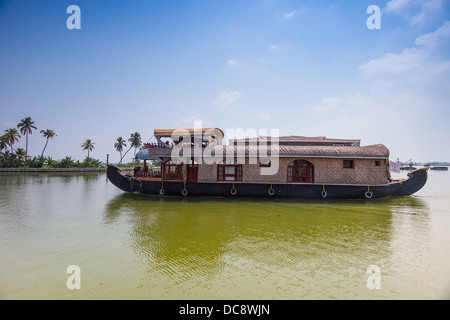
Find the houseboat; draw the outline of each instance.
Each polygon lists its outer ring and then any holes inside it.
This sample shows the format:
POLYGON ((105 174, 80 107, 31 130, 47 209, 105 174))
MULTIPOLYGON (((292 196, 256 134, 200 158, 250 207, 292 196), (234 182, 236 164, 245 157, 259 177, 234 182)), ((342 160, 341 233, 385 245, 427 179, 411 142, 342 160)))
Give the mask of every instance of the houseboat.
POLYGON ((382 144, 361 146, 361 140, 337 139, 322 137, 287 136, 278 137, 262 136, 252 138, 230 139, 228 144, 223 144, 224 132, 217 128, 198 129, 154 130, 155 143, 148 143, 136 156, 143 161, 143 166, 135 168, 133 174, 126 173, 116 166, 108 164, 107 173, 108 180, 123 191, 163 196, 197 197, 201 196, 224 197, 308 198, 335 199, 370 199, 412 195, 423 187, 427 180, 427 167, 409 172, 406 180, 392 180, 389 169, 389 150, 382 144))

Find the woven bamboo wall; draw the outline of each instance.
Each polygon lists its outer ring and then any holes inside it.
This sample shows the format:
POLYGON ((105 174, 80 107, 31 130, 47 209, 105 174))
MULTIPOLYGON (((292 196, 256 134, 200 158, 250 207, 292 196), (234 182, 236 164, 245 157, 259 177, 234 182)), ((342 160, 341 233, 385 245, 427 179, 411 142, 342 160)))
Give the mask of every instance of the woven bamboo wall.
POLYGON ((383 184, 388 183, 386 165, 385 161, 380 160, 380 167, 375 165, 376 160, 370 159, 354 159, 354 168, 343 168, 343 159, 306 159, 314 165, 314 183, 321 183, 352 184, 383 184))
POLYGON ((198 165, 198 181, 201 182, 217 182, 217 164, 213 164, 209 165, 204 163, 198 165))
MULTIPOLYGON (((292 160, 285 158, 278 158, 278 169, 274 175, 261 175, 262 169, 259 164, 249 164, 248 158, 245 165, 243 165, 243 182, 258 182, 281 183, 287 183, 287 166, 292 160)), ((272 165, 276 167, 275 161, 272 161, 272 165)))
MULTIPOLYGON (((354 159, 354 168, 343 168, 343 159, 309 158, 302 158, 302 160, 308 160, 314 167, 314 183, 332 184, 364 184, 371 185, 388 183, 386 164, 384 160, 380 160, 380 166, 375 166, 375 159, 354 159)), ((278 171, 273 175, 261 175, 261 168, 259 164, 249 163, 249 159, 246 159, 245 163, 242 168, 243 182, 287 183, 287 177, 288 165, 293 161, 300 158, 279 158, 278 171)), ((198 172, 198 181, 213 182, 217 182, 217 164, 208 165, 206 164, 200 164, 198 172)))

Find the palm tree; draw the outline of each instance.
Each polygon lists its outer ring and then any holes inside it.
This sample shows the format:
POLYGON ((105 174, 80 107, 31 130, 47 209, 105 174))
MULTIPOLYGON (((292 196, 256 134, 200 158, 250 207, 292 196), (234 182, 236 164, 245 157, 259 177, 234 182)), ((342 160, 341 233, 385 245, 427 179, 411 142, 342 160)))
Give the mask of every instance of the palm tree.
POLYGON ((134 147, 135 149, 135 155, 136 153, 136 149, 142 145, 142 142, 140 134, 137 132, 131 134, 129 139, 127 140, 131 143, 130 147, 122 157, 120 162, 122 162, 122 160, 128 152, 129 151, 134 147))
POLYGON ((128 141, 132 144, 130 145, 135 148, 134 155, 136 155, 137 148, 139 148, 142 144, 142 140, 140 134, 137 132, 136 131, 133 135, 132 133, 128 141))
POLYGON ((26 135, 26 158, 28 155, 28 135, 31 134, 32 134, 32 129, 38 129, 33 125, 34 123, 35 122, 31 120, 31 117, 27 117, 23 119, 18 123, 17 128, 20 128, 20 131, 21 133, 26 135))
POLYGON ((52 138, 52 140, 54 136, 57 136, 54 130, 48 129, 44 130, 41 130, 40 133, 47 139, 46 142, 46 143, 42 152, 41 157, 43 157, 45 149, 46 149, 49 139, 52 138))
POLYGON ((123 139, 122 137, 118 137, 115 144, 114 145, 115 148, 120 154, 121 159, 119 163, 120 165, 122 161, 122 155, 123 147, 126 147, 126 143, 123 139))
POLYGON ((10 154, 10 152, 6 149, 3 153, 2 151, 2 156, 4 159, 8 159, 10 154))
POLYGON ((6 142, 11 148, 11 153, 13 153, 13 145, 16 141, 17 143, 21 137, 18 131, 14 128, 11 128, 4 131, 5 133, 3 136, 6 142))
POLYGON ((61 166, 64 168, 70 168, 74 163, 73 159, 69 156, 65 157, 67 158, 61 160, 61 166))
POLYGON ((24 159, 26 155, 26 151, 22 148, 17 148, 16 150, 16 154, 17 158, 19 161, 19 162, 23 160, 24 159))
POLYGON ((88 159, 89 157, 89 152, 93 150, 94 148, 94 144, 96 144, 92 142, 91 139, 86 139, 88 140, 85 140, 81 146, 84 149, 82 150, 87 150, 88 152, 88 159))
POLYGON ((46 165, 48 166, 52 166, 56 161, 55 161, 49 156, 44 159, 46 165))
POLYGON ((7 137, 6 139, 6 134, 5 134, 1 136, 0 137, 0 151, 2 151, 2 150, 7 148, 8 146, 7 137))

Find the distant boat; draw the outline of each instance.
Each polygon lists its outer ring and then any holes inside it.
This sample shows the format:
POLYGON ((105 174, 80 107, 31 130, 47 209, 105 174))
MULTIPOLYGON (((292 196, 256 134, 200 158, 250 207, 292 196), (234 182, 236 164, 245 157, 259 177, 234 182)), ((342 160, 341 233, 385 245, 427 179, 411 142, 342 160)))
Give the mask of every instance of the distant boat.
POLYGON ((403 166, 405 167, 401 167, 400 170, 407 170, 411 171, 413 170, 417 170, 417 168, 412 166, 403 166))
POLYGON ((429 169, 433 170, 446 171, 448 171, 448 167, 440 166, 442 167, 432 167, 429 169))
POLYGON ((428 168, 416 169, 408 166, 408 180, 392 180, 387 166, 389 162, 389 151, 384 145, 360 146, 360 140, 331 139, 324 137, 302 137, 298 136, 280 137, 278 143, 272 144, 272 137, 230 140, 229 145, 222 145, 223 131, 217 128, 199 130, 186 128, 184 136, 177 135, 176 130, 155 130, 154 135, 158 142, 146 145, 136 156, 144 162, 144 166, 135 168, 133 174, 127 174, 117 167, 110 164, 107 169, 107 176, 109 181, 123 191, 163 196, 265 197, 270 198, 282 197, 301 198, 339 198, 343 199, 356 198, 369 199, 412 195, 426 184, 428 168), (273 174, 262 174, 262 169, 268 169, 275 167, 273 174), (147 166, 146 161, 158 162, 159 166, 151 167, 147 166), (173 140, 163 142, 163 138, 173 140), (183 155, 178 154, 183 150, 183 155))

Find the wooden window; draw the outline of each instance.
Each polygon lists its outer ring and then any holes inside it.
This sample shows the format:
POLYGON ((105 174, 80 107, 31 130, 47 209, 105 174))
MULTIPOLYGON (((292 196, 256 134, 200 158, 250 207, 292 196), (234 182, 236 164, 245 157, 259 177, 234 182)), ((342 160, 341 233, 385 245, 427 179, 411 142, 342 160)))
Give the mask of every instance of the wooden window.
POLYGON ((381 166, 381 162, 378 160, 375 161, 375 166, 377 167, 381 166))
POLYGON ((218 173, 217 180, 220 181, 232 181, 230 182, 242 181, 242 165, 236 164, 231 165, 229 164, 222 164, 218 165, 218 173))
POLYGON ((183 164, 173 164, 171 160, 164 165, 164 179, 167 180, 172 180, 179 181, 183 180, 183 164))
POLYGON ((297 160, 293 162, 288 166, 288 182, 295 183, 313 183, 314 181, 314 168, 312 164, 307 161, 303 160, 297 160))
POLYGON ((354 160, 343 160, 343 168, 349 168, 353 169, 354 167, 354 160))

